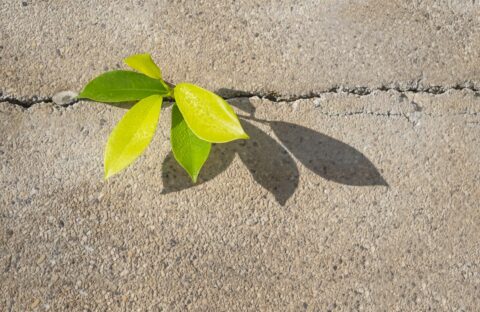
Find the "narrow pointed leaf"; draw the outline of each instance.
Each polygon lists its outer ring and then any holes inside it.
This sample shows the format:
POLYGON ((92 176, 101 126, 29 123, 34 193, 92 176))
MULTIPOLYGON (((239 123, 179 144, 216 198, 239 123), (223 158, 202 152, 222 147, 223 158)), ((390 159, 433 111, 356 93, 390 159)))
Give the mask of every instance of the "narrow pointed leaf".
POLYGON ((162 77, 161 71, 159 67, 155 64, 150 55, 151 54, 137 54, 126 58, 124 60, 125 63, 132 68, 152 78, 157 79, 161 79, 162 77))
MULTIPOLYGON (((196 185, 210 181, 214 179, 229 167, 236 155, 236 144, 212 144, 211 150, 208 159, 205 163, 198 177, 196 185)), ((162 181, 163 187, 162 194, 166 194, 179 191, 193 187, 191 179, 184 169, 179 164, 175 159, 171 151, 165 158, 162 164, 162 181)))
POLYGON ((163 98, 158 95, 153 95, 136 103, 124 116, 116 126, 112 132, 109 138, 106 146, 104 158, 105 166, 105 179, 107 179, 125 168, 132 163, 135 159, 139 157, 148 146, 155 132, 160 114, 163 98))
POLYGON ((168 88, 159 80, 148 77, 143 74, 131 71, 124 71, 120 70, 105 73, 90 81, 78 97, 89 99, 100 102, 115 103, 121 102, 136 101, 152 95, 158 95, 167 96, 169 92, 168 88))
POLYGON ((202 167, 207 159, 209 155, 211 147, 211 143, 205 141, 200 139, 190 130, 176 104, 172 109, 172 117, 171 140, 173 154, 178 163, 184 168, 191 178, 194 183, 195 183, 202 167))
POLYGON ((175 100, 188 126, 199 138, 212 143, 223 143, 239 139, 247 139, 249 138, 243 129, 232 107, 222 98, 216 94, 195 85, 187 83, 180 83, 175 87, 174 92, 175 100))

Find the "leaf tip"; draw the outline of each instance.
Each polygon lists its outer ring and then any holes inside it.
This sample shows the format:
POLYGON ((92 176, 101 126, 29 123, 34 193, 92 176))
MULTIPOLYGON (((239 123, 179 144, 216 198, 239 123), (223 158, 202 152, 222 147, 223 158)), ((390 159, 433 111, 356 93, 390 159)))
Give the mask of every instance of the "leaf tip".
POLYGON ((130 67, 151 78, 158 79, 162 80, 162 76, 160 68, 156 65, 153 59, 149 53, 141 53, 135 54, 130 56, 123 59, 123 61, 126 65, 130 67))
POLYGON ((126 65, 130 66, 130 63, 135 60, 139 58, 151 58, 151 55, 147 53, 137 53, 124 58, 123 61, 126 65))
POLYGON ((193 185, 194 184, 198 183, 197 182, 198 174, 196 175, 190 175, 193 185))
POLYGON ((242 129, 241 128, 241 132, 239 132, 236 139, 242 139, 246 140, 250 139, 250 136, 242 129))
POLYGON ((112 164, 108 158, 107 155, 106 151, 105 150, 104 163, 104 181, 108 181, 112 176, 119 172, 119 170, 115 170, 114 166, 112 166, 112 164))
POLYGON ((76 99, 84 99, 86 98, 84 94, 85 92, 83 89, 76 97, 76 99))
POLYGON ((114 175, 114 173, 110 171, 105 168, 104 177, 104 181, 108 181, 110 177, 114 175))

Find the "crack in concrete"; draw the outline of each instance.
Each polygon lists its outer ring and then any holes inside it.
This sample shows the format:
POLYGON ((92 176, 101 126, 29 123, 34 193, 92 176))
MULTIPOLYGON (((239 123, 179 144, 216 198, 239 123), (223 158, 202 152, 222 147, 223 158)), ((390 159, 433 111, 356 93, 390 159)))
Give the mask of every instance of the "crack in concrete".
POLYGON ((420 119, 424 116, 439 118, 457 116, 480 116, 480 112, 469 112, 467 111, 448 114, 439 114, 423 112, 419 111, 407 112, 393 112, 389 111, 385 112, 376 112, 368 111, 360 110, 362 111, 342 112, 328 112, 320 111, 320 114, 330 117, 345 117, 362 115, 364 116, 387 117, 387 118, 394 117, 398 117, 406 119, 414 128, 418 124, 420 119))
POLYGON ((4 97, 0 95, 0 102, 5 102, 14 105, 20 106, 26 109, 27 109, 37 104, 46 103, 53 103, 53 101, 51 97, 39 97, 35 96, 28 98, 21 98, 9 97, 11 96, 4 97))
MULTIPOLYGON (((274 93, 253 93, 233 90, 227 91, 218 91, 219 94, 228 93, 228 96, 222 96, 226 100, 256 97, 274 102, 294 102, 300 100, 307 100, 319 98, 326 95, 333 94, 343 94, 361 97, 370 95, 377 92, 388 92, 393 91, 402 94, 407 93, 421 93, 433 95, 439 95, 444 94, 450 91, 468 91, 473 92, 476 96, 480 96, 480 89, 473 86, 473 84, 460 84, 450 87, 435 86, 425 87, 409 87, 403 88, 396 86, 392 87, 386 86, 382 86, 378 88, 360 87, 352 87, 336 86, 324 91, 314 92, 302 95, 294 96, 287 96, 274 93)), ((44 103, 53 103, 53 98, 41 96, 21 97, 19 98, 5 95, 0 90, 0 102, 6 102, 13 105, 17 105, 27 109, 37 104, 44 103)), ((60 107, 66 107, 76 104, 80 100, 75 100, 67 104, 57 105, 60 107)))
POLYGON ((354 87, 336 86, 324 91, 312 92, 304 95, 292 96, 286 96, 273 93, 252 93, 240 91, 234 91, 225 99, 238 98, 258 97, 275 102, 293 102, 298 100, 302 100, 318 98, 324 95, 333 94, 344 94, 358 96, 367 96, 377 92, 385 92, 394 91, 402 94, 407 92, 412 93, 421 93, 433 95, 440 95, 452 91, 470 91, 480 96, 480 88, 473 87, 473 84, 459 84, 449 87, 438 86, 420 87, 409 87, 403 88, 396 86, 382 86, 378 88, 360 87, 354 87))
POLYGON ((439 114, 429 113, 417 111, 405 113, 388 111, 386 112, 381 112, 365 111, 361 111, 345 112, 332 112, 334 113, 328 112, 320 111, 321 114, 330 117, 345 117, 357 115, 369 115, 373 116, 394 117, 402 117, 409 116, 414 114, 427 116, 434 117, 458 116, 480 116, 480 112, 468 112, 466 111, 462 112, 458 112, 450 114, 439 114))

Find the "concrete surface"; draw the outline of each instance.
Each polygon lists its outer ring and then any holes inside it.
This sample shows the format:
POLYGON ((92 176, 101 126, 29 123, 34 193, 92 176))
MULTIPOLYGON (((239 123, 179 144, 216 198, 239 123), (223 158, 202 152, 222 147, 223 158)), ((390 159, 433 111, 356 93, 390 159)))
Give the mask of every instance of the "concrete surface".
POLYGON ((2 0, 0 10, 0 311, 423 311, 477 311, 480 306, 480 1, 449 0, 201 1, 137 0, 65 1, 2 0), (108 182, 102 181, 103 147, 110 132, 125 110, 87 101, 61 107, 50 102, 64 102, 100 72, 122 68, 122 58, 137 52, 151 52, 170 83, 189 81, 221 93, 237 109, 252 140, 216 146, 195 187, 171 157, 169 139, 170 107, 166 105, 153 144, 134 165, 108 182))
POLYGON ((388 91, 362 96, 334 93, 306 100, 275 103, 255 97, 231 100, 246 119, 245 125, 253 139, 247 142, 216 146, 199 184, 193 188, 185 182, 186 175, 172 164, 168 136, 170 107, 163 111, 158 132, 146 154, 125 172, 106 183, 102 181, 102 157, 104 144, 110 131, 125 110, 94 103, 81 102, 63 109, 48 103, 25 109, 9 103, 0 103, 0 189, 0 311, 406 311, 475 311, 480 305, 480 187, 480 97, 469 91, 450 91, 442 95, 388 91))
POLYGON ((376 89, 384 86, 403 89, 423 90, 435 86, 446 88, 458 86, 480 89, 480 2, 459 0, 384 0, 352 0, 298 1, 288 0, 208 1, 188 0, 184 1, 150 0, 129 1, 109 0, 60 1, 2 0, 0 6, 0 90, 4 97, 24 98, 49 97, 62 90, 78 91, 91 79, 102 72, 120 67, 123 58, 133 53, 150 52, 162 68, 166 78, 173 83, 189 81, 213 90, 230 89, 256 94, 276 94, 286 97, 314 94, 340 86, 348 88, 365 87, 376 89))

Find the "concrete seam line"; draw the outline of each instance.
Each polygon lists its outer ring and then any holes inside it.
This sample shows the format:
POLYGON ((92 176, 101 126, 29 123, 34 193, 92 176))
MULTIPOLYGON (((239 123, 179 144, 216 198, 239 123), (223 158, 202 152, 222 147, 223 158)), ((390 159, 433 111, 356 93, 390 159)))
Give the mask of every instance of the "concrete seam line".
POLYGON ((52 103, 53 101, 51 97, 40 97, 34 96, 24 99, 20 98, 10 97, 11 96, 4 97, 0 95, 0 102, 6 102, 10 104, 20 106, 24 108, 29 108, 36 104, 45 103, 52 103))
POLYGON ((421 93, 435 95, 440 95, 452 91, 470 91, 476 94, 480 93, 480 88, 458 84, 450 87, 437 86, 421 87, 414 88, 410 87, 403 88, 395 86, 395 87, 382 86, 377 88, 359 87, 352 87, 336 86, 324 91, 312 92, 304 95, 292 96, 284 96, 273 93, 252 93, 239 91, 236 95, 234 91, 231 96, 224 99, 241 98, 258 97, 269 100, 273 102, 294 102, 298 100, 319 98, 323 95, 332 94, 344 94, 358 96, 367 96, 373 93, 394 91, 400 93, 404 93, 408 92, 413 93, 421 93))
MULTIPOLYGON (((332 112, 334 113, 326 112, 319 112, 323 115, 330 117, 344 117, 360 115, 366 115, 384 117, 407 117, 412 113, 400 113, 388 111, 384 112, 362 111, 353 111, 351 112, 332 112)), ((459 112, 448 114, 436 114, 421 112, 416 112, 422 115, 433 117, 457 116, 479 116, 480 112, 459 112)))
MULTIPOLYGON (((349 87, 337 86, 325 91, 313 92, 305 95, 293 96, 284 96, 273 93, 252 93, 240 91, 235 91, 229 96, 223 98, 226 100, 236 99, 257 97, 268 100, 272 102, 294 102, 300 100, 306 100, 319 98, 325 95, 334 94, 345 94, 360 97, 382 92, 396 92, 401 94, 409 92, 410 93, 420 93, 432 95, 440 95, 452 91, 468 91, 473 92, 476 96, 480 96, 480 89, 470 86, 455 85, 451 87, 433 86, 429 87, 411 88, 389 87, 383 86, 378 88, 358 87, 349 87)), ((24 108, 29 108, 37 104, 44 103, 53 103, 52 97, 35 96, 19 98, 5 95, 1 90, 0 93, 0 102, 5 102, 14 105, 20 106, 24 108)), ((79 101, 75 100, 67 104, 56 106, 63 107, 71 106, 79 101)))

